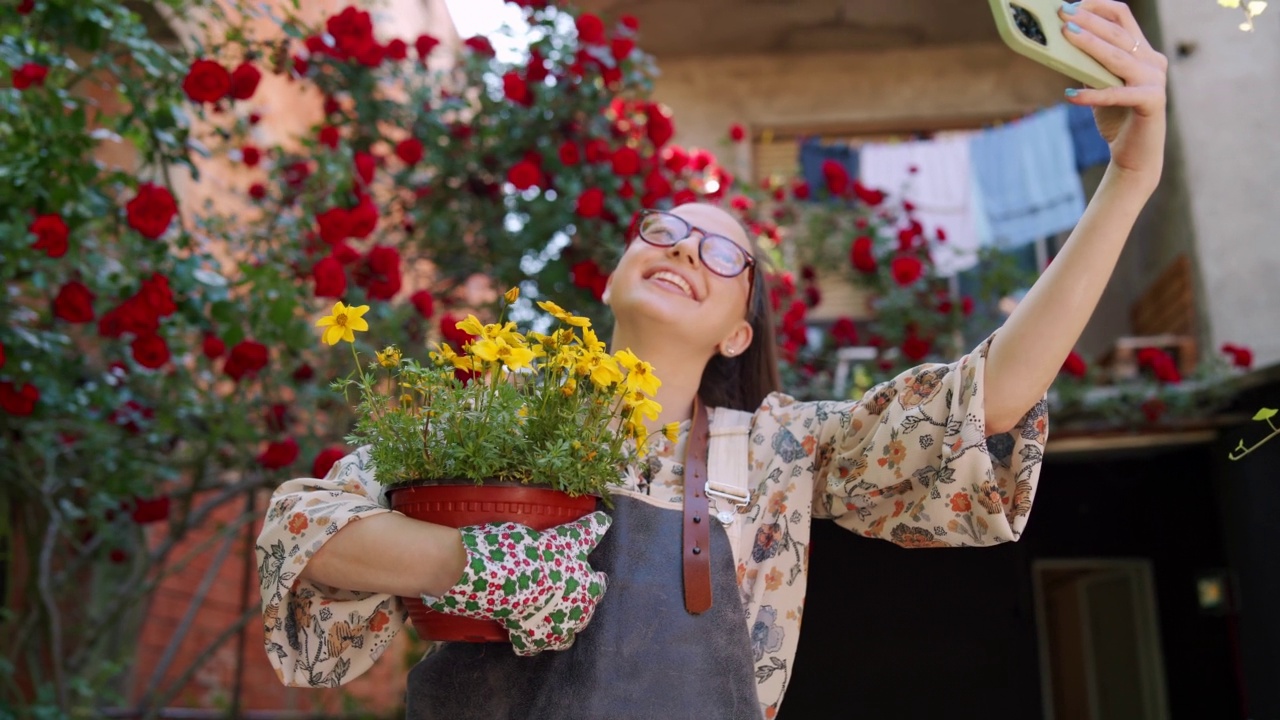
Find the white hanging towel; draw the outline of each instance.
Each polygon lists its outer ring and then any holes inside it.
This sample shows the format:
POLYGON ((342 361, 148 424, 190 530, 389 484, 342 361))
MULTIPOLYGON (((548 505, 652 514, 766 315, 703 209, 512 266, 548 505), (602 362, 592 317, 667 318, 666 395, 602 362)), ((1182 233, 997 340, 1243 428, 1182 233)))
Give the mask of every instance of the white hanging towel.
POLYGON ((970 158, 970 140, 968 134, 958 133, 924 141, 914 141, 891 144, 871 143, 862 146, 860 156, 860 176, 865 185, 883 190, 895 199, 908 201, 915 206, 914 216, 932 238, 940 227, 945 231, 946 241, 933 246, 932 254, 939 273, 948 277, 974 266, 977 262, 977 251, 982 244, 976 219, 973 175, 970 158))

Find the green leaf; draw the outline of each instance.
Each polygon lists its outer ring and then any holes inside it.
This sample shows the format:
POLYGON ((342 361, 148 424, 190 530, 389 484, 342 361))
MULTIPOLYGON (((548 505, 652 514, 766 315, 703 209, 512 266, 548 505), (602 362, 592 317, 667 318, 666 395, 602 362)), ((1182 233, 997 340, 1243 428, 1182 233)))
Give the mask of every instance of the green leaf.
POLYGON ((1277 415, 1277 409, 1267 408, 1261 408, 1252 419, 1256 421, 1265 421, 1277 415))
POLYGON ((289 295, 283 295, 272 302, 268 314, 268 318, 273 325, 282 326, 289 322, 293 316, 296 305, 295 298, 289 295))

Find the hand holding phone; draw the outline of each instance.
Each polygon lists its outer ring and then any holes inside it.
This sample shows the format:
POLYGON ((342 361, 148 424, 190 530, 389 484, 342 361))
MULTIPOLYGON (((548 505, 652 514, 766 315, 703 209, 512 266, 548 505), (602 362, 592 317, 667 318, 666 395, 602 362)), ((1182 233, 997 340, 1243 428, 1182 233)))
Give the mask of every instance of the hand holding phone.
POLYGON ((1018 53, 1094 88, 1105 88, 1122 86, 1124 82, 1089 55, 1066 40, 1060 32, 1061 22, 1057 12, 1061 4, 1058 0, 989 0, 999 32, 1005 43, 1018 53))

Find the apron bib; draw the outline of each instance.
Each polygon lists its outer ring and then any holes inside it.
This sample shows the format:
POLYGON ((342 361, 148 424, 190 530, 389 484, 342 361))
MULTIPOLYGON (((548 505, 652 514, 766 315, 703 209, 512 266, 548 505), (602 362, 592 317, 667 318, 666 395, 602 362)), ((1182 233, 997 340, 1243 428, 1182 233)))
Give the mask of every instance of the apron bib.
POLYGON ((698 616, 685 611, 681 556, 682 512, 677 508, 661 508, 630 496, 614 494, 613 525, 590 557, 591 566, 608 574, 609 586, 591 621, 567 651, 547 651, 532 657, 519 657, 504 643, 447 643, 423 659, 409 672, 406 703, 408 720, 576 720, 674 718, 742 720, 761 717, 754 675, 754 658, 736 578, 735 565, 725 530, 718 522, 710 522, 712 607, 698 616))

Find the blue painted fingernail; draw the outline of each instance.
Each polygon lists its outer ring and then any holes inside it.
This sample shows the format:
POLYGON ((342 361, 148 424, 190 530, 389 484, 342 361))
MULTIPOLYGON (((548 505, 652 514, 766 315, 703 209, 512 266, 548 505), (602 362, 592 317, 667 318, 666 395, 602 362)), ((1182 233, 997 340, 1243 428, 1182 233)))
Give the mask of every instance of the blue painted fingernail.
POLYGON ((1078 7, 1078 2, 1064 2, 1062 5, 1062 10, 1065 14, 1070 15, 1075 15, 1077 11, 1078 7))
POLYGON ((1070 31, 1074 33, 1080 33, 1082 29, 1080 26, 1073 22, 1068 22, 1066 27, 1070 31))
POLYGON ((1077 96, 1079 92, 1076 88, 1068 88, 1064 91, 1067 98, 1073 98, 1077 96))

